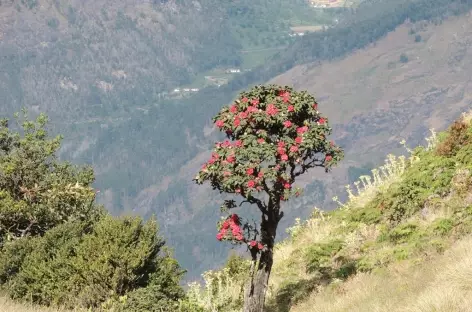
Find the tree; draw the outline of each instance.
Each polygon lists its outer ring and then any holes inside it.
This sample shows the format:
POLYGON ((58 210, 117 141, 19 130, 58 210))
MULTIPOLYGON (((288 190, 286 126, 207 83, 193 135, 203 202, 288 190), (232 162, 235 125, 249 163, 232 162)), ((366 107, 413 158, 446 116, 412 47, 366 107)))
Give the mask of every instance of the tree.
POLYGON ((306 92, 295 92, 292 88, 273 85, 255 87, 240 94, 238 98, 232 105, 224 107, 213 119, 217 127, 226 133, 227 139, 223 142, 216 142, 211 158, 200 170, 195 180, 198 185, 209 181, 214 190, 243 197, 238 206, 235 200, 225 200, 222 208, 225 212, 246 203, 252 204, 260 210, 261 220, 258 228, 241 219, 237 214, 233 214, 218 224, 217 239, 247 245, 252 257, 251 276, 245 292, 244 305, 244 312, 259 312, 263 310, 266 291, 273 261, 273 251, 278 223, 284 217, 281 204, 290 198, 301 194, 301 189, 294 186, 295 179, 313 167, 322 167, 327 171, 343 157, 343 151, 332 142, 326 140, 332 130, 328 125, 328 120, 319 113, 316 99, 306 92))
POLYGON ((56 154, 60 147, 61 137, 49 138, 46 128, 47 117, 41 113, 35 121, 29 121, 25 110, 22 121, 17 113, 16 120, 20 131, 14 132, 8 119, 0 119, 0 246, 7 240, 12 240, 31 235, 42 235, 49 229, 67 221, 78 220, 95 219, 103 214, 103 209, 94 203, 96 193, 91 186, 94 180, 94 174, 91 167, 84 167, 80 168, 67 162, 57 161, 56 154))

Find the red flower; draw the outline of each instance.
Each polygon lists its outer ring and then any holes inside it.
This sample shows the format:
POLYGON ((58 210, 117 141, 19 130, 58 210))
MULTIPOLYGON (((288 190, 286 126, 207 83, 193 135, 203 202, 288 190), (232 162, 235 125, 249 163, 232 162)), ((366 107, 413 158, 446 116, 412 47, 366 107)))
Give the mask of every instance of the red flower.
POLYGON ((290 147, 290 152, 294 153, 298 151, 298 147, 294 145, 290 147))
POLYGON ((222 233, 218 233, 216 236, 217 240, 221 241, 223 237, 223 234, 222 233))
POLYGON ((208 162, 209 165, 213 164, 213 162, 214 164, 216 160, 213 158, 211 158, 208 162))
POLYGON ((207 164, 203 164, 201 170, 205 170, 207 168, 207 164))
POLYGON ((243 99, 242 97, 242 102, 244 103, 248 102, 248 98, 244 97, 243 99))
POLYGON ((313 107, 316 111, 318 109, 318 105, 319 104, 315 103, 314 102, 313 107))
POLYGON ((303 140, 303 138, 302 137, 298 137, 295 139, 295 143, 297 144, 301 144, 303 140))
POLYGON ((253 240, 249 243, 251 247, 255 247, 257 244, 257 242, 253 240))
POLYGON ((250 114, 258 111, 258 109, 252 106, 249 106, 245 112, 249 115, 250 114))
POLYGON ((244 119, 246 119, 248 117, 248 113, 244 112, 242 112, 238 114, 239 118, 244 119))
POLYGON ((285 147, 285 142, 283 141, 279 141, 278 143, 278 147, 281 148, 285 147))
POLYGON ((253 188, 255 185, 255 181, 253 180, 249 180, 251 181, 248 181, 247 185, 249 188, 253 188))
POLYGON ((324 118, 320 118, 318 122, 319 122, 319 124, 323 125, 324 124, 326 120, 324 118))
POLYGON ((293 105, 289 105, 287 109, 289 112, 293 112, 294 110, 294 106, 293 105))
POLYGON ((238 118, 236 118, 233 123, 234 127, 238 127, 240 124, 240 119, 238 118))
POLYGON ((246 171, 247 175, 253 175, 254 171, 254 169, 252 168, 248 168, 246 171))
POLYGON ((257 191, 261 191, 262 190, 262 186, 257 186, 256 189, 257 191))
POLYGON ((260 103, 258 99, 253 99, 251 102, 253 106, 256 106, 260 103))
POLYGON ((242 234, 239 234, 234 237, 239 241, 242 241, 244 238, 242 234))
POLYGON ((265 174, 261 171, 259 171, 258 176, 260 178, 262 178, 264 175, 265 174))
POLYGON ((243 145, 242 141, 241 140, 237 140, 234 144, 234 146, 238 147, 242 147, 243 145))
POLYGON ((279 96, 284 97, 289 97, 290 95, 290 93, 288 91, 284 90, 280 90, 279 92, 279 96))
POLYGON ((305 133, 308 129, 308 127, 306 126, 301 127, 297 128, 297 133, 301 134, 305 133))
POLYGON ((230 112, 232 113, 236 113, 238 110, 236 106, 237 105, 231 105, 230 108, 230 112))
POLYGON ((266 109, 266 111, 267 115, 272 116, 277 114, 278 113, 278 109, 276 108, 274 104, 269 104, 266 109))
POLYGON ((263 248, 264 247, 262 243, 258 243, 258 245, 257 246, 259 250, 262 250, 263 248))
POLYGON ((284 161, 287 161, 288 160, 288 156, 285 154, 283 155, 281 155, 281 159, 284 161))
POLYGON ((290 128, 292 126, 292 122, 288 120, 286 122, 285 120, 283 124, 286 128, 290 128))
POLYGON ((226 177, 231 175, 231 172, 227 171, 226 171, 222 174, 226 177))
POLYGON ((229 162, 227 163, 234 163, 235 161, 235 156, 233 155, 229 155, 231 156, 228 156, 226 160, 229 162))
POLYGON ((221 145, 223 148, 227 148, 231 146, 231 144, 229 140, 225 140, 221 145))
POLYGON ((241 193, 241 191, 238 187, 238 189, 235 189, 236 194, 237 193, 241 193))
POLYGON ((266 141, 262 138, 260 138, 256 141, 260 144, 266 143, 264 142, 266 141))
POLYGON ((218 128, 222 128, 224 126, 224 122, 221 120, 217 120, 215 124, 218 128))
POLYGON ((328 162, 332 160, 332 156, 331 155, 327 155, 325 158, 326 161, 328 162))
POLYGON ((223 224, 222 228, 224 229, 228 229, 230 227, 229 220, 225 220, 225 222, 223 224))
POLYGON ((290 189, 291 188, 291 184, 287 182, 284 183, 284 188, 286 189, 290 189))
POLYGON ((278 154, 281 155, 285 155, 286 153, 285 149, 283 147, 279 147, 277 150, 278 154))

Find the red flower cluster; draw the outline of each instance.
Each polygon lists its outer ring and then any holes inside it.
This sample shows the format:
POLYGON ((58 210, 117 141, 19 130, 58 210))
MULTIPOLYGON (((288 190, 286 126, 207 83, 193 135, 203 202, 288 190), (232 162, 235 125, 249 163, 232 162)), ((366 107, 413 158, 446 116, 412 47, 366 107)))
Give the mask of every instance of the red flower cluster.
POLYGON ((249 245, 251 249, 257 247, 258 250, 262 250, 264 247, 265 246, 261 243, 254 240, 252 240, 249 244, 249 245))
POLYGON ((229 235, 229 230, 231 230, 232 237, 239 241, 244 241, 244 237, 241 231, 239 218, 237 214, 232 214, 229 218, 224 221, 220 230, 217 234, 216 236, 217 240, 221 241, 228 233, 229 235))
POLYGON ((278 110, 274 104, 269 104, 266 109, 266 113, 267 115, 272 116, 276 115, 278 112, 278 110))
POLYGON ((290 100, 290 93, 284 90, 282 90, 279 92, 279 96, 283 98, 282 99, 284 103, 288 103, 290 100))

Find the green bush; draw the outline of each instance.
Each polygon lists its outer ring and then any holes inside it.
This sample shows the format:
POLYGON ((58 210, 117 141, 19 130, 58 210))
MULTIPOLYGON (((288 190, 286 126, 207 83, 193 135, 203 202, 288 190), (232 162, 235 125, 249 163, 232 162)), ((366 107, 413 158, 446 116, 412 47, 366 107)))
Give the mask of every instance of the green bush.
POLYGON ((14 132, 9 127, 9 121, 5 119, 0 119, 0 246, 6 241, 31 235, 41 235, 58 224, 75 220, 89 220, 96 219, 103 214, 103 209, 94 204, 95 193, 91 186, 94 180, 94 174, 91 167, 78 167, 66 162, 57 161, 56 154, 60 147, 61 137, 49 138, 46 129, 47 119, 45 115, 41 115, 34 121, 27 120, 25 112, 24 121, 17 118, 19 123, 22 127, 21 132, 14 132))
POLYGON ((392 184, 386 192, 381 193, 377 196, 367 206, 371 209, 375 207, 379 209, 384 209, 384 214, 388 220, 395 224, 419 211, 429 196, 434 194, 440 196, 444 196, 450 191, 450 183, 456 171, 456 161, 451 158, 434 155, 434 153, 428 153, 421 149, 417 149, 415 152, 420 159, 417 163, 406 171, 402 180, 392 184))
POLYGON ((34 250, 26 256, 20 270, 11 280, 8 289, 13 298, 29 299, 36 303, 47 305, 61 305, 71 308, 75 307, 94 308, 113 306, 113 302, 119 302, 122 297, 128 295, 129 299, 124 301, 125 311, 137 311, 144 306, 148 306, 144 311, 152 311, 151 306, 175 307, 178 299, 182 298, 184 294, 178 283, 183 272, 169 254, 163 253, 164 240, 157 235, 156 224, 152 219, 144 224, 140 218, 116 218, 106 216, 93 225, 82 222, 71 222, 60 225, 47 232, 43 237, 35 238, 36 242, 34 250))
POLYGON ((311 273, 317 271, 323 274, 327 274, 331 273, 331 265, 333 256, 341 250, 343 246, 343 242, 340 240, 334 240, 324 243, 319 243, 309 247, 307 250, 305 255, 307 272, 311 273))

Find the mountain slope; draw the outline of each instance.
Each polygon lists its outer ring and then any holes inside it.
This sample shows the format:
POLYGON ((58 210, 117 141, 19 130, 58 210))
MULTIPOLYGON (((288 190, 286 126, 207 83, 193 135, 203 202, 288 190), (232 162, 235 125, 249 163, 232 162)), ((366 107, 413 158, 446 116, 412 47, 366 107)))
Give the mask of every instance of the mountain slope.
MULTIPOLYGON (((470 98, 472 90, 468 73, 472 67, 470 46, 472 38, 470 15, 457 18, 450 18, 438 26, 431 23, 405 24, 376 43, 345 58, 320 65, 312 64, 299 66, 270 82, 289 84, 300 90, 307 89, 319 99, 321 111, 329 117, 334 130, 334 139, 346 149, 346 161, 329 175, 315 171, 303 178, 302 184, 311 187, 299 201, 286 206, 286 217, 282 222, 282 228, 293 222, 294 217, 307 217, 313 204, 329 210, 335 206, 330 199, 344 189, 350 170, 362 167, 371 162, 379 165, 387 151, 404 152, 399 143, 404 138, 410 145, 417 145, 432 128, 441 130, 454 119, 471 103, 470 98), (410 59, 407 63, 401 63, 400 58, 403 53, 410 59), (421 36, 421 42, 414 42, 417 35, 421 36), (415 34, 409 34, 411 29, 417 29, 415 34)), ((193 246, 193 251, 176 249, 182 260, 196 255, 197 263, 187 262, 191 268, 207 261, 209 256, 225 250, 214 244, 214 225, 207 220, 216 220, 219 202, 209 195, 209 190, 204 190, 192 184, 191 180, 209 153, 203 152, 191 160, 175 175, 165 180, 173 187, 168 190, 165 183, 154 185, 139 193, 136 205, 138 213, 145 214, 158 209, 157 200, 167 189, 166 210, 160 210, 163 220, 178 220, 169 231, 169 237, 176 242, 185 241, 193 246), (191 229, 187 224, 200 224, 190 235, 196 239, 190 239, 188 234, 191 229), (184 200, 186 196, 193 199, 186 204, 184 200), (185 194, 179 194, 185 188, 185 194)), ((208 140, 214 139, 214 134, 208 129, 208 140)))
MULTIPOLYGON (((472 173, 471 169, 472 127, 472 110, 453 123, 446 132, 437 134, 433 131, 426 144, 409 151, 408 157, 390 155, 385 165, 372 171, 370 179, 362 178, 358 187, 353 186, 346 204, 339 202, 340 208, 329 212, 314 211, 308 220, 297 223, 289 229, 290 237, 276 245, 267 310, 271 312, 339 311, 467 311, 470 306, 470 247, 472 243, 472 173)), ((236 291, 243 283, 248 264, 234 257, 222 271, 205 273, 207 285, 220 285, 218 290, 211 289, 213 295, 208 292, 210 288, 202 288, 194 284, 190 292, 195 300, 205 307, 218 306, 226 311, 239 311, 238 299, 242 294, 236 291)))

